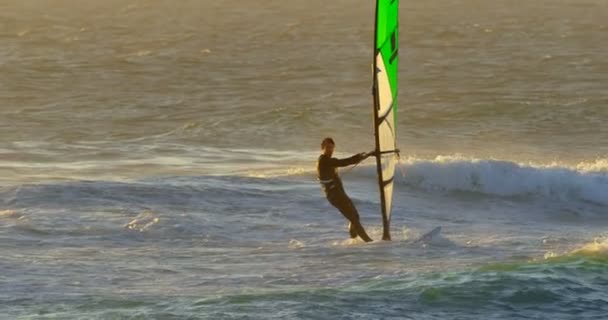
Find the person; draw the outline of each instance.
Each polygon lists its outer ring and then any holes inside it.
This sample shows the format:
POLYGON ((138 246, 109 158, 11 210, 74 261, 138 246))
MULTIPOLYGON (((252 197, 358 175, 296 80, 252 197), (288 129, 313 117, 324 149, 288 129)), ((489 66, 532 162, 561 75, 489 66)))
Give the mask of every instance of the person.
POLYGON ((359 163, 374 153, 360 153, 344 159, 338 159, 332 157, 335 148, 335 144, 332 138, 324 138, 321 144, 322 154, 319 156, 317 164, 317 174, 323 190, 329 202, 340 211, 349 222, 349 232, 352 239, 358 236, 367 243, 373 240, 368 236, 360 222, 360 218, 356 208, 351 200, 345 192, 340 178, 337 171, 337 167, 343 167, 359 163))

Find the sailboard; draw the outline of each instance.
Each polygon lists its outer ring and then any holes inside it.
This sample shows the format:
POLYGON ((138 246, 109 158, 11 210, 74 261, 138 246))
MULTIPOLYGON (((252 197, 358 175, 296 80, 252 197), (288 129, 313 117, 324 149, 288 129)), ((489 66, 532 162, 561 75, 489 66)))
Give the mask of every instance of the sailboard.
POLYGON ((383 226, 383 240, 390 240, 390 226, 395 168, 399 151, 396 147, 396 128, 398 77, 398 52, 399 46, 398 35, 398 16, 399 0, 376 0, 376 9, 373 54, 373 85, 375 144, 375 151, 380 195, 383 226))
POLYGON ((424 234, 414 241, 413 242, 414 244, 419 243, 424 243, 430 241, 435 237, 439 235, 441 231, 441 227, 439 226, 436 227, 430 231, 424 234))

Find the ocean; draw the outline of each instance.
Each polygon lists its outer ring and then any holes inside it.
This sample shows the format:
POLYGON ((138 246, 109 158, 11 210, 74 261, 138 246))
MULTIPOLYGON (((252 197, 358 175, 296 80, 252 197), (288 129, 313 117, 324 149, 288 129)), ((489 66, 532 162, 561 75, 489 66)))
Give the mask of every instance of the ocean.
MULTIPOLYGON (((321 139, 330 135, 336 142, 336 157, 373 150, 371 77, 374 1, 350 0, 147 1, 1 0, 0 15, 0 319, 608 319, 608 59, 608 2, 604 0, 479 1, 475 0, 401 1, 399 98, 397 133, 401 159, 397 173, 391 226, 393 241, 364 242, 348 238, 346 219, 326 201, 316 180, 315 165, 321 139), (424 244, 412 241, 438 225, 442 233, 424 244)), ((341 173, 347 193, 351 196, 371 237, 380 240, 382 227, 375 163, 370 159, 341 173)))

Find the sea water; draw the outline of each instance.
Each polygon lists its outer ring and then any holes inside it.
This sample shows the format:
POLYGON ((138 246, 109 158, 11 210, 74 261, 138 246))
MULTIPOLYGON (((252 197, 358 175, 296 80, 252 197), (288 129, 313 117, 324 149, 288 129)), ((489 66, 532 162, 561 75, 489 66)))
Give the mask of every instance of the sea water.
MULTIPOLYGON (((370 71, 374 2, 358 0, 143 1, 3 0, 0 9, 0 319, 608 319, 608 100, 605 95, 608 83, 608 2, 602 0, 526 1, 401 1, 398 136, 401 159, 397 172, 390 242, 349 240, 345 219, 324 198, 313 171, 321 139, 331 135, 337 143, 336 156, 341 157, 374 149, 370 71), (423 244, 411 242, 438 225, 442 234, 423 244)), ((375 162, 371 159, 342 173, 345 187, 360 212, 362 223, 375 240, 382 236, 375 162)))

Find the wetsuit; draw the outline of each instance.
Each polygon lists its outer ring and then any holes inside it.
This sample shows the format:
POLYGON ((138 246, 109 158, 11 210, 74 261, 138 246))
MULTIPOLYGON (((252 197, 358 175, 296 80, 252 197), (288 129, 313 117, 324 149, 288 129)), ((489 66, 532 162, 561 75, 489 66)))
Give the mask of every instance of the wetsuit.
POLYGON ((323 154, 318 157, 317 168, 318 178, 322 186, 327 198, 331 204, 339 210, 350 222, 349 230, 351 238, 355 238, 358 234, 365 242, 373 241, 366 233, 360 222, 360 218, 357 210, 351 200, 346 194, 343 188, 342 182, 337 172, 337 168, 355 164, 363 160, 364 156, 358 154, 348 158, 342 159, 332 158, 323 154))

